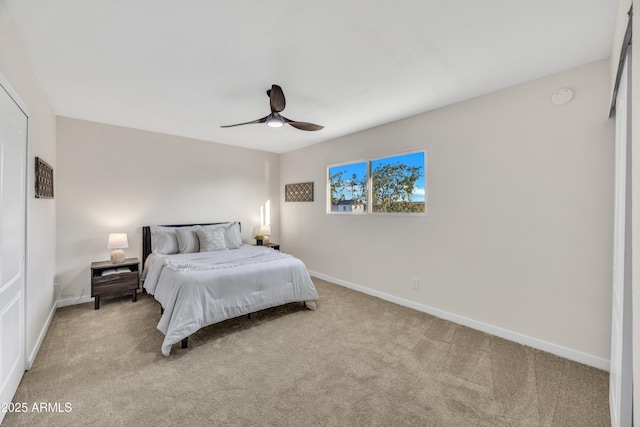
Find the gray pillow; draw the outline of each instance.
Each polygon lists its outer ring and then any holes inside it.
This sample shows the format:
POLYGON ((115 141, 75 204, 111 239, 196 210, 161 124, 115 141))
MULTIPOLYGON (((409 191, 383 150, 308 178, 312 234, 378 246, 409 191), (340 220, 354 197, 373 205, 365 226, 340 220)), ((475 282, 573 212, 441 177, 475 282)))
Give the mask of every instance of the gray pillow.
POLYGON ((226 236, 225 234, 227 246, 230 249, 238 249, 242 244, 242 242, 239 223, 235 222, 229 226, 226 230, 226 236))
POLYGON ((191 253, 200 251, 200 244, 198 236, 194 227, 184 227, 176 229, 177 240, 179 253, 191 253))
POLYGON ((150 226, 151 236, 151 240, 152 252, 160 255, 169 254, 174 254, 178 253, 178 245, 176 233, 174 228, 155 226, 150 226))

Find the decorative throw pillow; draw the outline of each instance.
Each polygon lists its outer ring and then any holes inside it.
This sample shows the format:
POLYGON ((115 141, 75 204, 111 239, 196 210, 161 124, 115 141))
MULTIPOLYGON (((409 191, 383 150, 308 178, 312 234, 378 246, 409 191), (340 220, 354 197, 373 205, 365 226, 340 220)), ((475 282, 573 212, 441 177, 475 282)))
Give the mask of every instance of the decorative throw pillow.
POLYGON ((207 230, 220 229, 224 230, 225 234, 224 233, 226 248, 229 249, 237 249, 242 245, 242 241, 240 233, 240 226, 238 222, 232 222, 228 223, 224 223, 214 224, 199 226, 200 229, 207 230))
POLYGON ((200 243, 200 252, 205 252, 223 250, 227 249, 225 238, 225 228, 217 228, 201 227, 196 230, 200 243))
POLYGON ((194 227, 184 227, 180 228, 177 228, 176 231, 179 253, 191 253, 200 251, 200 243, 194 227))
POLYGON ((178 253, 178 244, 175 229, 167 227, 155 226, 150 226, 152 252, 160 255, 169 254, 174 254, 178 253))

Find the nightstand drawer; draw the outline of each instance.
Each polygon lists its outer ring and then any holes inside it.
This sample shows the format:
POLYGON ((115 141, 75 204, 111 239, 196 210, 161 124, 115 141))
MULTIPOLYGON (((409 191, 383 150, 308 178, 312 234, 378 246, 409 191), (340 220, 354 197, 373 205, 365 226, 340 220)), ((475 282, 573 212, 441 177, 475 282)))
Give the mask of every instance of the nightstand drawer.
POLYGON ((101 296, 105 295, 117 296, 117 294, 131 293, 133 302, 137 301, 137 291, 139 287, 139 260, 136 258, 128 258, 124 262, 115 264, 109 261, 93 262, 91 265, 91 295, 95 300, 95 309, 99 309, 101 296), (121 270, 121 273, 117 273, 116 270, 121 270), (112 274, 102 275, 107 272, 112 274))
POLYGON ((92 296, 107 294, 120 291, 133 290, 139 287, 138 271, 127 273, 120 273, 97 277, 92 277, 92 296))

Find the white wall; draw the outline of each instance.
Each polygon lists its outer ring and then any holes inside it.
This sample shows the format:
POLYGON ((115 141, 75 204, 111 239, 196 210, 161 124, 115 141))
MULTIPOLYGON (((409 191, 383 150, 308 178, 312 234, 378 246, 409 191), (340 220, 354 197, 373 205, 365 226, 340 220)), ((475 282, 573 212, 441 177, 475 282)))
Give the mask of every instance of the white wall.
POLYGON ((281 190, 282 246, 303 260, 312 272, 435 312, 441 311, 479 327, 483 325, 542 348, 605 368, 609 357, 612 250, 613 122, 607 119, 609 95, 609 62, 602 61, 424 114, 317 145, 281 155, 281 190), (427 150, 427 214, 423 216, 354 216, 326 214, 326 165, 370 158, 415 150, 427 150), (283 184, 314 181, 317 188, 314 203, 284 203, 283 184), (552 105, 550 98, 554 91, 567 86, 575 91, 575 99, 563 106, 552 105), (409 288, 409 279, 419 278, 420 290, 409 288))
POLYGON ((30 367, 53 313, 55 305, 53 282, 55 271, 55 229, 56 199, 36 199, 34 190, 35 156, 40 157, 54 167, 54 186, 58 190, 55 143, 55 116, 43 92, 2 3, 0 3, 0 71, 27 106, 29 113, 28 125, 27 182, 27 228, 26 281, 26 326, 27 360, 30 367))
POLYGON ((254 227, 259 225, 262 206, 271 201, 271 216, 273 240, 277 241, 279 234, 279 207, 278 202, 279 158, 276 154, 91 122, 59 117, 57 123, 57 151, 58 166, 57 177, 57 281, 60 286, 60 299, 76 299, 90 295, 90 265, 92 261, 108 260, 111 251, 106 248, 109 232, 127 232, 129 240, 129 248, 125 250, 128 257, 141 257, 141 226, 152 224, 171 224, 237 220, 242 222, 242 234, 244 242, 252 242, 254 227))

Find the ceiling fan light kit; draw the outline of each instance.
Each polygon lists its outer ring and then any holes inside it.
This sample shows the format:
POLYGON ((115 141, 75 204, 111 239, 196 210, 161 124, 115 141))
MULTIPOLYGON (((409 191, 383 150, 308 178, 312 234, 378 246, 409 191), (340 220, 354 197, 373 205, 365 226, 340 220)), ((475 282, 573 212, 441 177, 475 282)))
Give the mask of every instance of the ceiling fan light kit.
POLYGON ((253 121, 229 125, 224 125, 220 127, 225 128, 249 124, 264 123, 271 127, 281 127, 286 123, 297 129, 308 131, 317 131, 323 129, 323 126, 311 123, 294 121, 278 114, 285 109, 286 103, 283 91, 281 87, 274 84, 269 91, 267 89, 267 95, 270 99, 270 104, 271 114, 262 118, 253 121))
POLYGON ((266 124, 271 127, 281 127, 284 125, 284 121, 282 117, 276 114, 271 114, 267 117, 266 122, 266 124))

